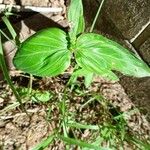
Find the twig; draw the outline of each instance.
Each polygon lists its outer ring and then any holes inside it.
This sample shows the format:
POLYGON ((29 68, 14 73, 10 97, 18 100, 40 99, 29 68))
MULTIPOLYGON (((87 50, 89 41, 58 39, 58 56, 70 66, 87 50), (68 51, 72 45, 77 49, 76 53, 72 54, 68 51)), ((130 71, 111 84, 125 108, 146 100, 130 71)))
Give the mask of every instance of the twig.
MULTIPOLYGON (((18 113, 14 115, 4 115, 0 116, 0 121, 3 120, 13 119, 13 118, 21 116, 25 116, 27 114, 25 113, 18 113)), ((46 111, 43 109, 42 110, 36 109, 28 109, 27 112, 30 113, 44 112, 46 111)))
MULTIPOLYGON (((11 110, 15 109, 16 107, 20 106, 20 103, 18 102, 14 102, 14 103, 5 107, 4 109, 0 110, 0 116, 6 113, 11 110)), ((23 104, 30 100, 29 98, 22 101, 23 104)))
POLYGON ((0 12, 5 11, 5 10, 10 8, 11 6, 11 10, 17 12, 34 12, 32 11, 43 13, 58 13, 64 10, 62 9, 64 8, 58 7, 42 7, 28 6, 13 5, 0 4, 0 12))

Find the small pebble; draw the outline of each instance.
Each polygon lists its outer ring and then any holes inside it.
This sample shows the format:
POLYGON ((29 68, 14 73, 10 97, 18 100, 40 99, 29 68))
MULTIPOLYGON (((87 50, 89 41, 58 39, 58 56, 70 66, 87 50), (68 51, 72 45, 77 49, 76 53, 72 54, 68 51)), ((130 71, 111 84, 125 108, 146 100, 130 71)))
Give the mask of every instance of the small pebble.
POLYGON ((5 126, 7 122, 5 121, 0 121, 0 128, 5 127, 5 126))
POLYGON ((4 102, 4 99, 2 98, 0 98, 0 104, 4 102))

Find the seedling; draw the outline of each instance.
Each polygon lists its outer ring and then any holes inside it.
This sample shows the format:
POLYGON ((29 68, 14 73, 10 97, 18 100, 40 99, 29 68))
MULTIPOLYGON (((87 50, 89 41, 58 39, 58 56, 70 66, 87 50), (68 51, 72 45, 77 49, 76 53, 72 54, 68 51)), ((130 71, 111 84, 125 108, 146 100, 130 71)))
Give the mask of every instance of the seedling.
MULTIPOLYGON (((70 66, 72 57, 76 63, 78 67, 77 72, 76 70, 75 75, 88 76, 88 80, 92 80, 93 74, 101 76, 111 80, 120 80, 113 71, 115 70, 120 72, 126 75, 138 77, 143 77, 150 76, 150 69, 143 61, 139 59, 132 53, 117 43, 101 35, 93 33, 85 33, 85 24, 83 15, 83 11, 82 0, 72 0, 68 12, 68 20, 71 26, 70 31, 66 32, 58 28, 47 28, 40 31, 35 34, 26 40, 20 45, 18 50, 14 58, 14 64, 16 68, 30 74, 43 77, 48 76, 52 77, 61 74, 70 66)), ((88 81, 86 85, 89 85, 88 81)))

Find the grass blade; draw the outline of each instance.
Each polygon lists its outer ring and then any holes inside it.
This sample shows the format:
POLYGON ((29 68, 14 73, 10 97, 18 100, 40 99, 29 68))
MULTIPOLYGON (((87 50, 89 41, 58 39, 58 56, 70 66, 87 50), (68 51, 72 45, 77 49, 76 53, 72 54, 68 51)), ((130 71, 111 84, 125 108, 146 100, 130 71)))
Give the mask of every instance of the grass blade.
POLYGON ((97 146, 93 145, 80 140, 66 137, 59 135, 58 134, 58 138, 70 145, 76 145, 82 147, 89 148, 91 150, 111 150, 109 149, 104 148, 97 146))
POLYGON ((21 99, 14 86, 13 85, 8 72, 4 57, 2 45, 1 38, 1 32, 0 35, 0 66, 3 72, 3 74, 6 80, 13 92, 16 98, 20 104, 22 109, 23 110, 25 110, 23 111, 27 113, 24 107, 21 99))
POLYGON ((94 32, 93 31, 94 28, 99 15, 102 7, 105 0, 102 0, 102 1, 99 7, 93 22, 91 28, 90 27, 90 32, 94 32))
POLYGON ((52 135, 48 136, 49 137, 43 140, 37 145, 31 150, 42 150, 47 147, 48 147, 48 145, 52 143, 55 137, 53 133, 52 135))
POLYGON ((12 36, 13 40, 15 40, 17 36, 17 35, 14 29, 6 16, 3 16, 2 19, 3 21, 6 25, 8 29, 12 36))
POLYGON ((66 125, 68 125, 68 127, 72 127, 82 129, 88 129, 95 130, 99 130, 99 126, 97 125, 87 125, 75 122, 70 122, 66 125))

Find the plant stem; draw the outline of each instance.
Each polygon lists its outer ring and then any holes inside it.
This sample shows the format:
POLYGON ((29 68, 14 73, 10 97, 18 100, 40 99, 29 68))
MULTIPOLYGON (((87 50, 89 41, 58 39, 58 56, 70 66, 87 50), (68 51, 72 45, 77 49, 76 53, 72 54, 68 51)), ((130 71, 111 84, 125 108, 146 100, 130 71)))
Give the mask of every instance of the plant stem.
POLYGON ((6 80, 13 92, 16 98, 20 104, 23 111, 27 113, 24 107, 21 99, 14 86, 13 85, 8 72, 5 61, 3 51, 1 39, 1 32, 0 35, 0 66, 3 72, 3 74, 6 80))
POLYGON ((2 19, 3 21, 6 25, 8 29, 12 36, 13 40, 15 40, 17 35, 14 29, 6 16, 3 16, 2 19))
POLYGON ((20 41, 18 37, 17 38, 17 34, 14 29, 7 17, 8 16, 3 16, 2 19, 3 21, 6 25, 12 37, 14 42, 15 42, 17 46, 20 44, 20 41))
POLYGON ((10 39, 4 32, 0 29, 1 34, 9 41, 13 44, 15 45, 15 42, 10 39))
POLYGON ((93 21, 92 25, 90 29, 90 33, 91 31, 92 33, 95 26, 96 22, 100 13, 100 12, 105 0, 102 0, 99 7, 95 17, 93 21))
POLYGON ((33 75, 31 73, 30 75, 28 88, 28 97, 32 92, 32 87, 33 79, 33 75))
POLYGON ((66 120, 67 122, 66 113, 67 113, 66 108, 66 102, 65 104, 66 101, 66 97, 67 87, 66 85, 63 92, 62 103, 62 112, 63 122, 62 123, 64 135, 66 137, 68 137, 67 130, 67 128, 66 123, 67 123, 66 120))

